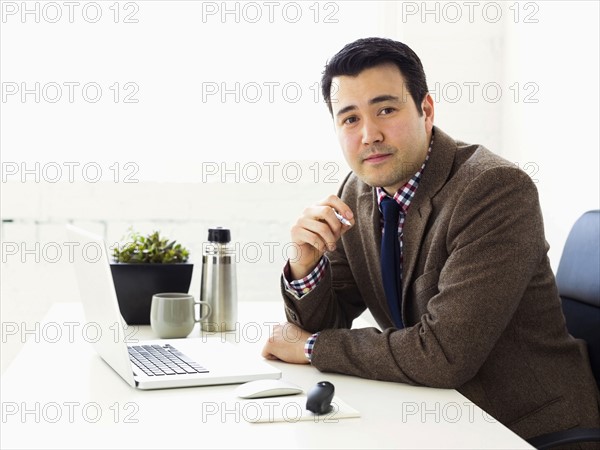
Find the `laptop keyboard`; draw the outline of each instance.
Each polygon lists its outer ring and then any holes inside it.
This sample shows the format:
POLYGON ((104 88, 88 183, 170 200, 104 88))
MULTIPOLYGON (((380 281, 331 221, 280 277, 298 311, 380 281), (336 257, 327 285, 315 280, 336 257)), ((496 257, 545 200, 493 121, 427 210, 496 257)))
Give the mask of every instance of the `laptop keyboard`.
POLYGON ((149 376, 182 375, 186 374, 205 373, 209 372, 208 370, 179 351, 174 347, 169 344, 163 345, 152 345, 128 346, 129 355, 131 362, 145 374, 149 376))

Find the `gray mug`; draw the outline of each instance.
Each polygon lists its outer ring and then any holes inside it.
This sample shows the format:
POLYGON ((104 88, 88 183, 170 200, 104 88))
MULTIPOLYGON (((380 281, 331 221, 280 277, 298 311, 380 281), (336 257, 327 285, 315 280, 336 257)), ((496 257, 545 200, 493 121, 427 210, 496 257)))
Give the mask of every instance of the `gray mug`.
MULTIPOLYGON (((195 309, 195 305, 199 305, 201 310, 203 306, 207 307, 207 315, 211 314, 211 305, 203 301, 195 301, 191 294, 183 293, 158 293, 153 295, 152 299, 150 319, 151 327, 154 333, 160 338, 183 338, 188 336, 194 328, 195 323, 199 322, 200 318, 196 319, 195 309)), ((204 315, 200 310, 200 316, 204 315)))

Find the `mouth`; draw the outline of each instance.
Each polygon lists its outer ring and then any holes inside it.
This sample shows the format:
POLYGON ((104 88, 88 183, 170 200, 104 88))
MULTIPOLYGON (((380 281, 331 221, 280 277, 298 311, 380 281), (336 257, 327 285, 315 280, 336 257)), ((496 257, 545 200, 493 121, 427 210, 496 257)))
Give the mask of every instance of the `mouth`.
POLYGON ((373 164, 377 164, 385 161, 391 157, 391 154, 387 153, 385 154, 374 154, 370 155, 363 160, 364 163, 373 164))

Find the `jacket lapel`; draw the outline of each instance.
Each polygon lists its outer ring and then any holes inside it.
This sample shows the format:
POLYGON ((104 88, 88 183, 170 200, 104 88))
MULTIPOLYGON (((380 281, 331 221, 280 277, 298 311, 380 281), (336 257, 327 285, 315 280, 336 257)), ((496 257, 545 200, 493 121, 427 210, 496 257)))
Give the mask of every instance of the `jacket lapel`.
POLYGON ((432 199, 445 184, 452 168, 456 151, 456 142, 450 137, 438 128, 434 126, 434 139, 430 157, 424 171, 418 188, 407 213, 403 229, 403 243, 402 256, 403 260, 402 293, 402 317, 406 318, 407 310, 405 300, 413 280, 415 269, 424 235, 432 210, 432 199))

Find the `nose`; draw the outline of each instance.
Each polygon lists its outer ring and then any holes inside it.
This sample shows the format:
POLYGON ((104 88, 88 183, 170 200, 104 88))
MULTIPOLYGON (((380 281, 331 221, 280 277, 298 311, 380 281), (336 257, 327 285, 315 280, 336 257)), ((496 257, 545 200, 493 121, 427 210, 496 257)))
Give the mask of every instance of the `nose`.
POLYGON ((362 145, 372 145, 373 143, 382 142, 384 137, 376 122, 368 118, 363 119, 362 136, 362 145))

